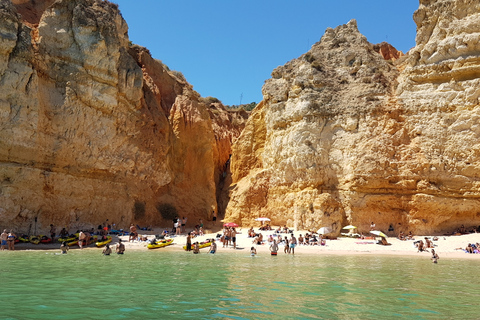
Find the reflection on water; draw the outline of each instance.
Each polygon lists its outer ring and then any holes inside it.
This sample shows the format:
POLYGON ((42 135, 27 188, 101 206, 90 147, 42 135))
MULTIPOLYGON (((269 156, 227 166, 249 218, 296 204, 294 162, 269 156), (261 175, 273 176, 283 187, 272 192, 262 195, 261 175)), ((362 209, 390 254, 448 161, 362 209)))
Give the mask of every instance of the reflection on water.
POLYGON ((201 319, 221 318, 232 319, 368 319, 381 316, 420 319, 454 318, 477 319, 480 294, 476 261, 441 260, 437 266, 425 257, 322 256, 304 255, 271 257, 267 255, 251 257, 246 253, 231 254, 227 253, 193 255, 185 252, 129 252, 125 255, 104 257, 97 251, 75 250, 66 255, 55 255, 49 252, 1 252, 0 257, 0 281, 3 289, 0 294, 2 305, 1 319, 155 319, 165 317, 176 319, 196 318, 201 319))

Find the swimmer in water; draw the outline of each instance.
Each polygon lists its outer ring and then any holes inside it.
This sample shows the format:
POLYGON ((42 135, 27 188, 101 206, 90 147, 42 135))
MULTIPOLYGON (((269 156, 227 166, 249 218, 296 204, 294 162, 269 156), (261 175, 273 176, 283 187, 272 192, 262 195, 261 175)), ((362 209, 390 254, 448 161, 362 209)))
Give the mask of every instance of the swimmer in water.
POLYGON ((60 249, 62 253, 63 254, 67 254, 68 250, 69 250, 69 246, 67 245, 66 241, 63 241, 60 247, 60 249))
POLYGON ((257 253, 256 248, 255 247, 251 247, 251 248, 250 252, 251 256, 255 256, 257 253))
POLYGON ((209 253, 214 254, 215 254, 217 249, 217 245, 215 241, 216 240, 212 240, 212 243, 211 244, 209 253))

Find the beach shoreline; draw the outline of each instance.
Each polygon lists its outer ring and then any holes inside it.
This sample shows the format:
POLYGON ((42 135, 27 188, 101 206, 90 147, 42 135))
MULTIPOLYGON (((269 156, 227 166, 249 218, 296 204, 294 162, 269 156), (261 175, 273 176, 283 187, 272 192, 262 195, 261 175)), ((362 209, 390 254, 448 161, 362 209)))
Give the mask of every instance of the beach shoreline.
MULTIPOLYGON (((334 240, 326 240, 326 246, 297 245, 294 251, 296 255, 306 254, 311 255, 340 255, 351 256, 360 255, 383 256, 407 256, 422 257, 429 259, 431 255, 431 247, 428 251, 418 252, 413 243, 417 240, 424 239, 426 236, 415 236, 413 240, 402 241, 396 238, 388 237, 387 241, 392 245, 386 246, 376 244, 380 237, 375 240, 364 240, 357 238, 340 237, 334 240)), ((440 258, 455 259, 480 259, 480 254, 469 254, 458 248, 465 249, 468 243, 480 242, 480 233, 462 235, 448 236, 440 236, 437 241, 433 241, 435 250, 440 258)), ((252 245, 253 239, 248 237, 247 228, 242 228, 237 235, 237 250, 231 247, 225 248, 215 235, 223 233, 220 226, 201 236, 194 237, 191 243, 204 241, 208 239, 217 239, 217 254, 232 253, 246 254, 252 246, 256 248, 258 255, 270 254, 269 246, 267 242, 261 245, 252 245)), ((127 254, 130 250, 180 251, 185 252, 183 247, 186 243, 186 234, 173 236, 174 243, 166 247, 155 249, 147 249, 148 242, 140 241, 128 242, 128 235, 120 236, 112 235, 111 246, 115 246, 120 238, 125 245, 127 254)), ((60 242, 45 244, 17 243, 14 249, 19 251, 42 250, 60 250, 60 242)), ((149 240, 167 228, 156 228, 151 231, 140 231, 139 235, 146 236, 149 240)), ((257 227, 254 232, 263 234, 265 239, 272 234, 290 238, 290 234, 282 233, 278 234, 273 231, 260 231, 257 227)), ((284 246, 279 244, 278 256, 285 255, 284 246)), ((85 250, 102 250, 91 243, 85 250)), ((302 230, 293 232, 296 238, 300 234, 304 235, 307 231, 302 230)), ((73 246, 69 250, 82 250, 77 246, 73 246)), ((200 253, 207 253, 209 249, 203 248, 200 253)))

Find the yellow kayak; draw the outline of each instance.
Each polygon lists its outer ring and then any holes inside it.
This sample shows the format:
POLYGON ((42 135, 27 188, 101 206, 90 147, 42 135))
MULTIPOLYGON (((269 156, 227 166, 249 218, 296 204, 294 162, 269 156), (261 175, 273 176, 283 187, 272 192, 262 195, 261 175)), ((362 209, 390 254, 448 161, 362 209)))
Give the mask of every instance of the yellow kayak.
POLYGON ((39 236, 30 236, 29 239, 30 243, 37 244, 39 244, 41 239, 39 236))
MULTIPOLYGON (((211 246, 212 240, 213 239, 209 239, 203 242, 199 243, 199 248, 201 249, 206 247, 211 246)), ((186 244, 184 247, 183 245, 183 249, 186 250, 187 250, 186 244)), ((192 247, 191 247, 193 251, 194 244, 192 242, 192 247)))
POLYGON ((149 243, 147 246, 148 249, 154 249, 164 247, 173 244, 174 239, 168 239, 166 240, 157 240, 155 244, 153 244, 149 243))
MULTIPOLYGON (((67 245, 71 247, 71 246, 75 246, 78 245, 78 241, 80 241, 77 239, 70 242, 67 242, 67 245)), ((88 244, 90 244, 97 241, 98 236, 96 235, 95 235, 90 238, 90 243, 88 244)), ((83 240, 83 246, 87 246, 86 241, 87 240, 83 240)))
POLYGON ((71 236, 63 238, 58 238, 58 242, 71 242, 76 240, 77 238, 74 236, 71 236))
POLYGON ((96 244, 97 247, 101 247, 111 242, 112 241, 112 237, 111 236, 107 236, 107 239, 103 241, 97 241, 96 244))

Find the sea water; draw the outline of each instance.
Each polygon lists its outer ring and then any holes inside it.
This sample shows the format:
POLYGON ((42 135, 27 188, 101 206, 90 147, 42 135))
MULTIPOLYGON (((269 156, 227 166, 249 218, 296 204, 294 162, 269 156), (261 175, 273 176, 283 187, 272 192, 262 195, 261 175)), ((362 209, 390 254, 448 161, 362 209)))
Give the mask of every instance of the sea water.
POLYGON ((440 259, 438 264, 433 264, 427 255, 416 257, 390 256, 363 256, 311 255, 299 253, 295 256, 280 254, 275 258, 265 253, 252 257, 244 250, 233 253, 221 250, 216 254, 163 251, 159 249, 148 251, 127 251, 125 255, 103 256, 99 250, 71 250, 67 255, 55 254, 59 251, 30 251, 0 252, 0 319, 242 319, 363 319, 386 318, 425 319, 478 319, 480 315, 479 261, 469 260, 440 259))

